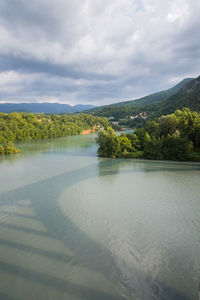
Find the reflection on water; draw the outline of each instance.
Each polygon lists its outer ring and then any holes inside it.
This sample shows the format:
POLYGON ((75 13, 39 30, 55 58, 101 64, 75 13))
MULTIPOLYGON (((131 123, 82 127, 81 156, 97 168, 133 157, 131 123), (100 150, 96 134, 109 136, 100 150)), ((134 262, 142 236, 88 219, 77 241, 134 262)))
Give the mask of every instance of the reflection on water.
POLYGON ((200 270, 200 225, 199 186, 200 164, 133 160, 122 160, 104 159, 96 157, 96 144, 93 136, 77 136, 66 138, 18 145, 24 150, 20 155, 1 158, 0 167, 0 220, 1 224, 0 239, 0 299, 9 299, 125 299, 197 299, 200 270))

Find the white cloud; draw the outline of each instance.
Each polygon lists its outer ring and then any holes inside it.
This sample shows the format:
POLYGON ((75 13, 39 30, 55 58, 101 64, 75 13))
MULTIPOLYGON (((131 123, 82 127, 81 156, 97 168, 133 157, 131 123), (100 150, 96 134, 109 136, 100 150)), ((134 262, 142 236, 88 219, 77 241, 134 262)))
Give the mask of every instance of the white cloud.
POLYGON ((156 0, 72 0, 46 0, 42 1, 38 0, 29 1, 21 0, 10 1, 2 0, 0 4, 0 69, 6 72, 1 73, 2 79, 0 86, 0 95, 6 96, 6 87, 16 87, 8 93, 13 93, 13 97, 19 97, 25 94, 31 99, 31 92, 41 98, 50 96, 67 101, 67 95, 76 102, 86 101, 90 102, 95 101, 99 103, 121 98, 125 99, 152 92, 167 86, 171 78, 183 78, 188 74, 196 74, 200 64, 200 60, 197 52, 200 47, 199 30, 200 22, 199 18, 200 4, 194 0, 168 0, 164 1, 156 0))

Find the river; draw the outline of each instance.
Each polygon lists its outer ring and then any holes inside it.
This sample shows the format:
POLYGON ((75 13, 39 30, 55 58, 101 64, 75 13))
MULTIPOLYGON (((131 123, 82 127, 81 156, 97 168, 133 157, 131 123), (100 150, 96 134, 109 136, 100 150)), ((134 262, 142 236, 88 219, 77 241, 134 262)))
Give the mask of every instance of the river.
POLYGON ((97 158, 97 147, 93 134, 19 144, 23 152, 19 154, 0 158, 0 300, 44 300, 48 299, 87 300, 180 300, 198 299, 198 287, 200 280, 200 164, 162 161, 132 160, 97 158))

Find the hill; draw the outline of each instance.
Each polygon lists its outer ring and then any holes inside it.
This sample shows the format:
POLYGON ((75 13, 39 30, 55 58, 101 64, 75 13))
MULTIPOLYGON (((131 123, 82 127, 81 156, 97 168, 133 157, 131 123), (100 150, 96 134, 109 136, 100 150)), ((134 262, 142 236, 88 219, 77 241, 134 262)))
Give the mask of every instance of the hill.
POLYGON ((151 104, 164 101, 166 99, 174 94, 176 94, 180 89, 193 80, 193 78, 186 78, 173 87, 169 89, 156 93, 147 96, 134 100, 127 101, 121 102, 116 103, 104 106, 96 107, 89 110, 88 112, 102 115, 102 113, 105 113, 109 111, 110 116, 113 108, 115 112, 117 112, 119 108, 123 108, 122 111, 125 109, 125 112, 127 109, 124 107, 134 108, 138 106, 144 105, 151 104))
POLYGON ((96 115, 109 117, 113 116, 115 120, 120 120, 120 125, 125 125, 133 127, 138 126, 143 126, 147 116, 147 119, 152 119, 159 116, 173 113, 175 110, 185 108, 190 108, 191 110, 200 112, 200 76, 195 79, 187 79, 183 81, 177 86, 173 87, 176 89, 179 88, 178 92, 165 99, 156 102, 152 95, 162 94, 166 95, 166 91, 151 95, 150 95, 148 99, 153 99, 148 101, 151 103, 144 103, 144 99, 143 97, 140 106, 139 104, 139 100, 136 100, 138 103, 134 106, 132 100, 129 105, 111 105, 99 108, 93 110, 96 115))
POLYGON ((0 112, 4 112, 8 113, 16 111, 17 112, 45 113, 48 114, 60 114, 67 113, 82 112, 83 110, 87 110, 95 107, 92 105, 83 105, 79 104, 74 106, 71 106, 67 104, 53 103, 2 103, 4 104, 0 104, 0 112))
POLYGON ((168 98, 159 105, 155 106, 152 112, 152 116, 157 116, 169 114, 174 112, 175 110, 183 108, 190 108, 191 110, 200 112, 200 76, 186 84, 175 94, 168 98))

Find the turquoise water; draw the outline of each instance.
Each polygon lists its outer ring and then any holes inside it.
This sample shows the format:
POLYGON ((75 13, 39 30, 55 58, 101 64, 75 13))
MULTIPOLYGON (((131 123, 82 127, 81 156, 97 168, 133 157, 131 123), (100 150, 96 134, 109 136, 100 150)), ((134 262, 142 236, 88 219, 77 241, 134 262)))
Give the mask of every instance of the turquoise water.
POLYGON ((200 164, 137 160, 103 159, 96 156, 97 148, 94 135, 88 136, 77 136, 18 145, 24 150, 21 154, 0 158, 0 299, 37 299, 100 300, 143 299, 151 300, 198 299, 198 287, 200 279, 200 164))

